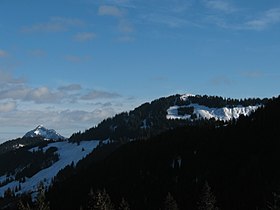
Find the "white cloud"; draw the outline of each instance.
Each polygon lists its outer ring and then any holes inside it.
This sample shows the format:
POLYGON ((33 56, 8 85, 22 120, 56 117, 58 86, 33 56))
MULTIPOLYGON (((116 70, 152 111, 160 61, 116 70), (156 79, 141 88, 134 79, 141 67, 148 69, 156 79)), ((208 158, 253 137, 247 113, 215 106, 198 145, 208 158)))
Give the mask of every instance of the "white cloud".
POLYGON ((0 127, 0 133, 2 137, 3 133, 9 129, 15 135, 9 134, 9 137, 14 138, 23 136, 26 132, 37 125, 42 124, 48 128, 52 128, 58 131, 59 133, 68 137, 75 132, 87 129, 96 125, 104 119, 114 116, 117 113, 115 109, 111 107, 93 108, 92 111, 86 111, 78 109, 71 110, 67 109, 61 110, 52 110, 43 109, 37 110, 31 106, 29 110, 12 110, 14 104, 6 105, 7 109, 3 104, 3 111, 1 112, 2 106, 0 103, 0 124, 5 126, 5 131, 0 127), (21 129, 22 133, 18 134, 21 129))
POLYGON ((125 33, 125 34, 132 33, 134 30, 133 26, 128 20, 122 19, 119 21, 119 28, 120 32, 125 33))
POLYGON ((280 22, 280 8, 275 8, 266 11, 259 17, 255 19, 250 20, 245 23, 245 29, 261 30, 265 29, 270 26, 274 24, 276 24, 280 22))
POLYGON ((187 25, 191 25, 195 26, 195 23, 191 22, 184 18, 174 16, 166 14, 155 13, 153 14, 147 14, 142 16, 142 20, 143 19, 148 22, 153 23, 165 25, 171 28, 179 28, 183 27, 187 25))
POLYGON ((92 91, 85 95, 80 98, 83 100, 90 100, 103 99, 107 99, 119 97, 121 96, 117 93, 105 92, 107 91, 92 90, 94 91, 92 91))
POLYGON ((85 100, 87 101, 101 99, 111 99, 121 97, 118 93, 96 90, 86 90, 82 88, 80 84, 71 84, 52 89, 48 87, 44 86, 38 87, 31 87, 26 83, 18 79, 16 79, 10 74, 6 72, 0 72, 0 89, 0 102, 6 100, 14 100, 25 103, 30 102, 36 104, 51 104, 72 103, 74 102, 79 104, 79 100, 85 100))
POLYGON ((5 51, 1 49, 0 50, 0 57, 4 57, 8 55, 9 54, 5 51))
POLYGON ((31 89, 28 93, 24 98, 24 100, 28 101, 32 101, 36 103, 57 103, 61 101, 64 97, 64 94, 61 92, 54 92, 49 89, 50 88, 44 87, 38 87, 40 88, 31 89))
POLYGON ((8 136, 12 138, 20 137, 27 131, 39 124, 43 124, 48 127, 56 129, 62 134, 68 136, 77 131, 87 129, 97 124, 104 119, 124 110, 124 108, 117 105, 114 100, 119 103, 123 100, 118 93, 86 89, 82 88, 80 84, 72 84, 61 86, 57 88, 50 88, 45 86, 35 87, 31 87, 25 80, 19 79, 10 73, 4 71, 0 71, 0 124, 5 126, 0 128, 0 136, 4 139, 8 136), (22 134, 18 135, 21 130, 22 134), (101 105, 96 105, 97 102, 101 105))
POLYGON ((21 78, 15 78, 10 72, 6 71, 0 70, 0 89, 2 85, 6 85, 4 86, 11 84, 20 84, 25 82, 25 79, 21 78))
POLYGON ((168 0, 168 3, 171 3, 172 5, 173 6, 168 8, 171 9, 172 12, 179 13, 183 13, 187 11, 192 5, 193 3, 192 1, 180 0, 174 0, 172 1, 168 0))
POLYGON ((25 84, 19 84, 21 85, 14 84, 16 85, 11 85, 5 88, 0 89, 0 100, 10 99, 24 101, 30 101, 36 103, 59 103, 65 99, 66 98, 66 94, 61 91, 53 91, 46 87, 31 88, 29 87, 25 84))
POLYGON ((119 17, 123 16, 123 12, 116 6, 102 5, 101 5, 98 10, 98 15, 105 16, 110 16, 119 17))
POLYGON ((204 0, 203 2, 205 6, 209 8, 210 9, 212 9, 220 11, 227 13, 230 13, 236 11, 236 8, 229 2, 225 0, 204 0))
POLYGON ((127 18, 128 14, 125 12, 128 10, 119 9, 119 7, 117 5, 125 6, 122 4, 126 4, 130 2, 128 1, 115 1, 115 0, 110 3, 115 5, 112 5, 103 5, 99 6, 98 11, 98 15, 103 16, 109 16, 116 17, 118 21, 117 29, 118 29, 120 35, 118 38, 119 41, 126 42, 130 42, 135 40, 135 39, 132 35, 132 34, 134 31, 134 27, 131 21, 127 18))
POLYGON ((0 103, 0 113, 5 112, 10 112, 15 110, 17 105, 16 106, 16 102, 13 101, 11 102, 0 103))
POLYGON ((65 91, 77 91, 82 89, 81 85, 79 84, 69 84, 71 85, 62 86, 58 87, 58 90, 65 91))
POLYGON ((218 13, 213 13, 199 16, 202 23, 213 24, 217 26, 225 29, 238 30, 254 30, 259 31, 264 30, 272 26, 280 23, 280 8, 274 8, 267 10, 261 12, 257 14, 253 9, 249 13, 248 10, 249 9, 239 8, 232 4, 231 1, 225 0, 201 0, 204 6, 209 9, 216 10, 218 13), (218 12, 218 11, 222 12, 222 14, 218 12))
POLYGON ((85 25, 85 24, 82 20, 73 18, 57 17, 51 17, 47 22, 35 24, 30 26, 25 26, 21 28, 21 31, 25 33, 44 32, 57 32, 66 31, 70 29, 68 28, 75 27, 81 27, 85 25))
POLYGON ((20 100, 24 99, 29 92, 30 92, 30 88, 29 88, 24 85, 13 85, 8 87, 7 87, 4 89, 0 90, 0 99, 7 99, 20 100))
MULTIPOLYGON (((103 1, 99 1, 102 2, 104 4, 111 5, 115 5, 124 7, 127 6, 131 5, 132 1, 130 0, 101 0, 103 1)), ((96 0, 93 1, 96 2, 96 0)))
POLYGON ((92 32, 81 32, 77 34, 74 36, 74 38, 75 40, 81 42, 89 41, 94 39, 96 38, 96 34, 92 32))

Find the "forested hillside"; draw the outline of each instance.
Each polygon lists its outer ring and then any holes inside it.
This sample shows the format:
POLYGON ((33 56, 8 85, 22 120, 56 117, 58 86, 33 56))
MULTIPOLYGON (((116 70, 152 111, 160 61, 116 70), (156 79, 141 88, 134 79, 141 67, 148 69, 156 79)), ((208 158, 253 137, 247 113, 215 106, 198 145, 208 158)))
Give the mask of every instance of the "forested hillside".
POLYGON ((107 209, 135 209, 204 209, 202 205, 208 205, 206 200, 210 200, 213 207, 217 206, 221 209, 266 209, 267 205, 273 201, 273 194, 277 189, 280 172, 275 166, 280 159, 278 154, 280 117, 278 108, 280 99, 227 99, 215 96, 174 95, 144 104, 129 112, 125 112, 103 121, 97 126, 82 132, 73 134, 69 140, 59 142, 51 140, 46 141, 43 137, 23 138, 9 141, 1 145, 1 186, 5 196, 0 199, 0 208, 5 209, 17 209, 20 202, 22 209, 30 208, 37 209, 42 205, 53 210, 64 209, 99 209, 96 205, 105 205, 107 209), (31 194, 39 196, 37 201, 32 203, 31 194), (40 184, 37 192, 36 184, 40 184))
MULTIPOLYGON (((89 129, 84 132, 79 132, 74 134, 70 137, 70 141, 74 141, 98 139, 104 140, 109 138, 115 140, 126 142, 133 139, 142 139, 157 135, 164 131, 175 128, 188 125, 196 125, 209 123, 209 120, 201 116, 197 116, 194 112, 194 107, 190 104, 195 104, 202 105, 208 108, 236 107, 240 106, 247 107, 245 106, 265 105, 268 99, 251 98, 238 100, 238 99, 225 98, 216 96, 186 95, 181 95, 177 94, 172 96, 160 98, 149 103, 145 103, 131 111, 118 114, 111 118, 106 119, 96 126, 89 129), (167 110, 173 106, 179 106, 178 114, 182 116, 188 114, 193 117, 187 120, 171 119, 167 117, 167 110)), ((219 124, 224 122, 218 122, 218 120, 210 122, 219 124)))
POLYGON ((81 161, 78 171, 75 167, 59 175, 56 182, 47 194, 52 209, 78 209, 82 207, 87 210, 90 202, 95 199, 94 195, 110 196, 110 205, 114 204, 116 209, 123 199, 129 204, 131 209, 164 209, 168 197, 174 199, 179 209, 200 209, 204 202, 205 194, 210 196, 212 204, 220 209, 267 209, 269 205, 274 205, 279 209, 277 202, 272 195, 279 192, 280 182, 280 169, 278 165, 280 161, 280 138, 279 134, 280 124, 280 97, 269 100, 266 106, 259 109, 248 117, 241 117, 238 121, 234 120, 227 125, 218 127, 209 124, 205 125, 182 127, 165 132, 148 140, 136 141, 126 144, 104 159, 97 161, 85 161, 86 168, 81 161), (63 179, 68 173, 72 174, 67 179, 63 179))

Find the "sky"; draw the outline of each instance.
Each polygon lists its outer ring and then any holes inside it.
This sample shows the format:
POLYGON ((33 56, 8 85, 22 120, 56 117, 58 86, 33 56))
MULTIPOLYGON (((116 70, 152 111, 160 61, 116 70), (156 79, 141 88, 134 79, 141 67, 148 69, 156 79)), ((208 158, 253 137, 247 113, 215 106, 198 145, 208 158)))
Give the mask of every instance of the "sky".
POLYGON ((102 120, 123 111, 129 111, 143 103, 160 97, 185 93, 215 95, 229 98, 268 97, 278 96, 280 92, 280 4, 279 0, 257 0, 251 1, 235 0, 34 0, 0 0, 0 142, 6 140, 23 136, 28 131, 40 124, 56 130, 67 138, 74 132, 83 131, 98 124, 102 120))

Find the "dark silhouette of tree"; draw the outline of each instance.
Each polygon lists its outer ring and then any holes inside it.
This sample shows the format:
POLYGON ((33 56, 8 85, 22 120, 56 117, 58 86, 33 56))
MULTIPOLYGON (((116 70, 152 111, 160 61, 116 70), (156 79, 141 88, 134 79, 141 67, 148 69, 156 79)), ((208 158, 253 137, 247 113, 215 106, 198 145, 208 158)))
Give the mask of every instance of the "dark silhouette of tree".
POLYGON ((11 198, 15 196, 15 195, 14 191, 10 188, 8 188, 4 193, 4 198, 11 198))
POLYGON ((20 200, 18 204, 18 209, 21 210, 50 210, 49 204, 46 200, 44 188, 42 184, 41 183, 38 187, 38 194, 36 198, 36 200, 32 208, 29 204, 27 202, 25 206, 22 200, 20 200))
POLYGON ((22 200, 20 200, 18 205, 18 209, 21 210, 31 210, 33 209, 29 206, 28 202, 25 206, 22 200))
POLYGON ((37 210, 50 210, 49 204, 46 201, 45 193, 44 188, 39 188, 39 192, 36 199, 35 208, 37 210))
POLYGON ((94 193, 92 189, 89 194, 89 199, 87 207, 88 210, 114 210, 114 208, 109 195, 106 191, 104 188, 103 191, 98 190, 94 193))
POLYGON ((273 202, 271 203, 269 202, 267 206, 268 209, 271 210, 280 210, 280 195, 279 195, 275 193, 273 193, 273 202))
POLYGON ((170 192, 168 192, 168 193, 165 200, 164 205, 164 210, 179 210, 176 200, 174 199, 170 192))
POLYGON ((127 202, 123 197, 119 206, 118 210, 130 210, 130 207, 128 202, 127 202))
POLYGON ((211 188, 208 183, 209 182, 205 182, 204 187, 203 187, 201 195, 200 200, 198 203, 198 209, 201 210, 217 210, 219 209, 215 206, 216 202, 216 199, 214 195, 211 190, 211 188))

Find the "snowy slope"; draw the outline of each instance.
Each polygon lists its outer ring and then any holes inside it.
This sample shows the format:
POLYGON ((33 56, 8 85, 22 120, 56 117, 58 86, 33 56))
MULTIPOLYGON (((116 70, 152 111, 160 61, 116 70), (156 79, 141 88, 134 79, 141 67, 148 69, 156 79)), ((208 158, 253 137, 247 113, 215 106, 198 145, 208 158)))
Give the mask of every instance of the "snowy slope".
POLYGON ((227 107, 219 108, 210 108, 202 105, 196 104, 191 104, 187 106, 171 106, 167 111, 167 119, 190 119, 192 115, 187 115, 181 116, 183 115, 178 115, 178 108, 183 107, 194 107, 194 111, 193 114, 194 114, 199 118, 207 119, 214 118, 217 120, 230 121, 228 120, 240 118, 239 117, 240 115, 244 115, 246 116, 250 114, 251 112, 256 110, 260 106, 252 106, 244 107, 240 106, 231 108, 227 107))
POLYGON ((46 139, 50 139, 55 140, 64 139, 66 138, 62 136, 54 130, 52 129, 48 129, 43 126, 44 125, 40 125, 38 126, 34 129, 26 133, 23 137, 23 138, 28 137, 42 137, 46 139))
MULTIPOLYGON (((53 177, 62 169, 73 162, 75 164, 84 157, 88 154, 95 148, 99 145, 99 141, 81 141, 79 145, 67 142, 66 140, 61 142, 56 142, 48 144, 44 149, 45 152, 49 147, 55 147, 58 149, 57 152, 59 155, 59 160, 49 167, 42 170, 30 178, 26 178, 26 181, 23 183, 21 183, 21 189, 18 193, 28 192, 32 192, 36 191, 38 185, 41 181, 47 186, 49 186, 53 177)), ((9 188, 14 189, 19 185, 19 181, 14 181, 4 186, 0 187, 0 196, 3 196, 4 192, 9 188)), ((6 176, 1 176, 0 180, 5 180, 6 176)), ((39 148, 36 147, 32 149, 31 148, 30 152, 39 148)))

